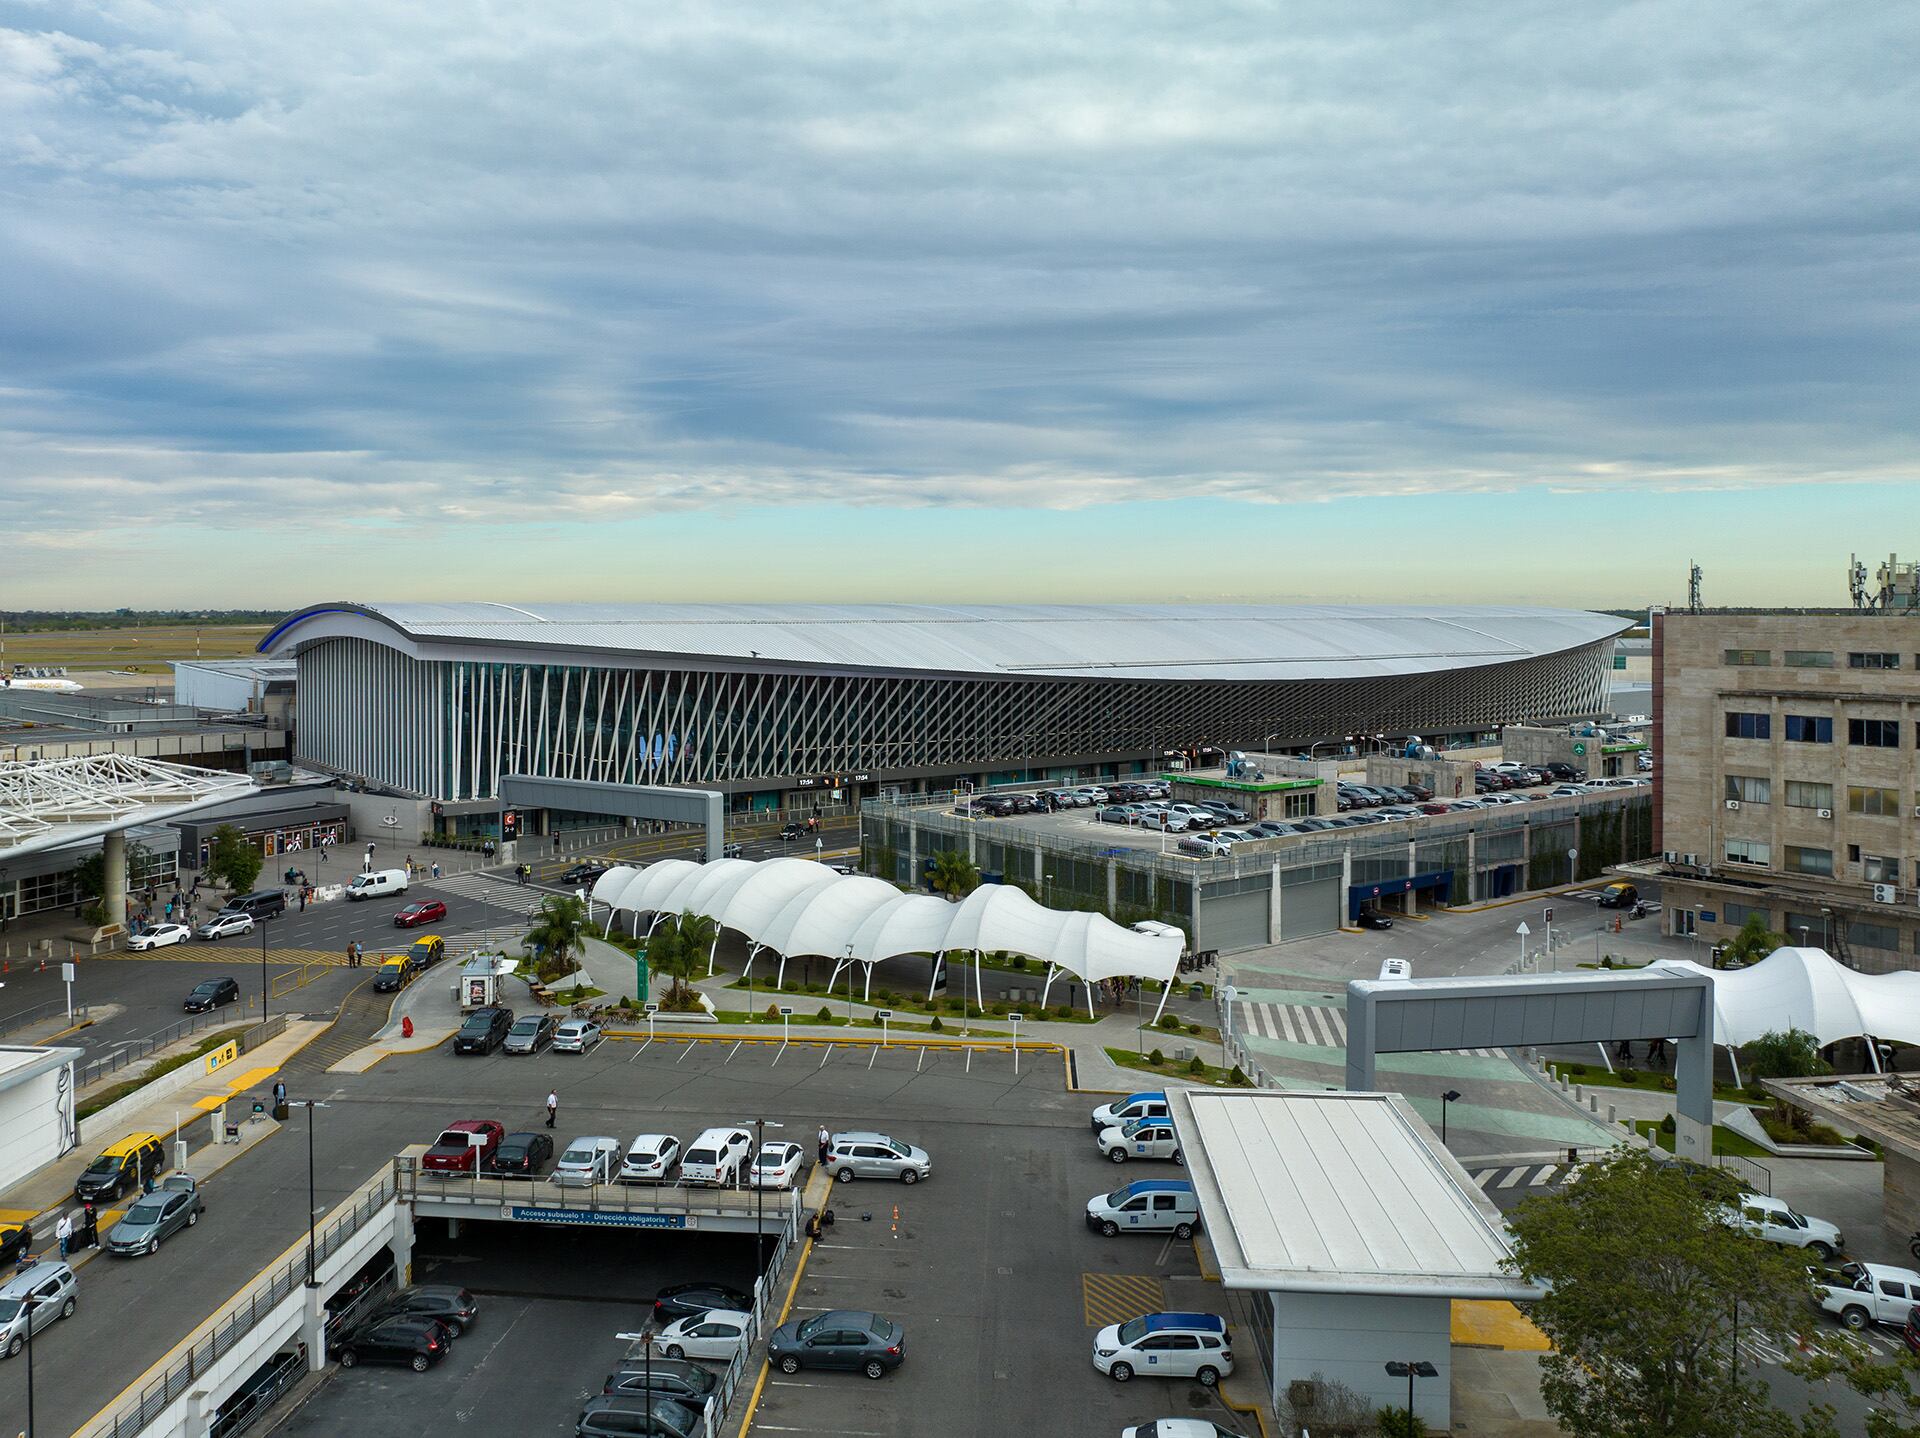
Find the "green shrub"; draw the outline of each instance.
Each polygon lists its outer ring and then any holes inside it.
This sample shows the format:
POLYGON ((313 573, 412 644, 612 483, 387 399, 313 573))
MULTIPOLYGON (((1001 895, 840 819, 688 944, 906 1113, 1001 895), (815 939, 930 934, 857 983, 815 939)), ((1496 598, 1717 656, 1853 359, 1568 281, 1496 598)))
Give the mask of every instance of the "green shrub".
POLYGON ((1015 954, 1011 960, 1011 968, 1017 971, 1024 971, 1027 965, 1027 956, 1015 954))
POLYGON ((1181 1022, 1177 1016, 1168 1013, 1160 1021, 1159 1025, 1162 1029, 1172 1032, 1180 1032, 1182 1028, 1181 1022))
POLYGON ((1569 1075, 1576 1078, 1585 1076, 1587 1072, 1587 1068, 1585 1064, 1576 1063, 1568 1066, 1567 1071, 1569 1075))
POLYGON ((769 1003, 765 1011, 765 1018, 771 1021, 778 1021, 780 1017, 779 1010, 780 1006, 774 1003, 769 1003))
POLYGON ((1232 1069, 1229 1078, 1231 1083, 1236 1086, 1251 1086, 1251 1080, 1237 1063, 1232 1069))
POLYGON ((1163 1051, 1156 1047, 1148 1056, 1148 1061, 1155 1066, 1159 1066, 1165 1063, 1163 1051))
POLYGON ((1057 1018, 1064 1020, 1072 1020, 1074 1012, 1070 1005, 1063 1004, 1058 1006, 1055 1011, 1057 1018))
POLYGON ((1670 1135, 1674 1134, 1677 1128, 1675 1116, 1668 1113, 1660 1122, 1659 1127, 1662 1133, 1670 1135))
POLYGON ((1641 1076, 1637 1070, 1630 1068, 1623 1068, 1617 1071, 1617 1077, 1624 1084, 1637 1085, 1641 1076))
POLYGON ((616 1001, 615 1007, 621 1010, 627 1010, 631 1008, 632 1004, 629 997, 623 994, 616 1001))
POLYGON ((1381 1408, 1376 1417, 1380 1438, 1423 1438, 1427 1431, 1424 1420, 1408 1410, 1388 1406, 1381 1408))
POLYGON ((1676 1081, 1671 1075, 1663 1075, 1660 1080, 1660 1085, 1661 1089, 1667 1092, 1676 1092, 1676 1081))
POLYGON ((816 1017, 820 1023, 830 1023, 832 1018, 830 1008, 824 1004, 818 1009, 816 1017))
POLYGON ((1188 1068, 1189 1073, 1197 1076, 1205 1074, 1206 1066, 1204 1060, 1197 1055, 1189 1061, 1188 1068))
POLYGON ((1609 954, 1602 957, 1600 964, 1600 968, 1609 970, 1613 968, 1613 957, 1609 954))
POLYGON ((941 1018, 936 1014, 931 1019, 928 1027, 930 1031, 936 1033, 943 1032, 945 1027, 941 1018))

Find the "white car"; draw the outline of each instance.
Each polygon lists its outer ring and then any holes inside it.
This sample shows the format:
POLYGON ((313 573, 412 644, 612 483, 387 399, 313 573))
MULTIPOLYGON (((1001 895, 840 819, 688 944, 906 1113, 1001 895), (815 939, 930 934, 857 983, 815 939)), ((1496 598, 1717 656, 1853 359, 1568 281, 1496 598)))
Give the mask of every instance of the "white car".
POLYGON ((129 939, 127 947, 130 952, 143 952, 186 942, 191 936, 191 931, 184 925, 165 922, 129 939))
POLYGON ((561 1023, 555 1031, 551 1046, 555 1052, 585 1053, 603 1040, 604 1034, 601 1025, 592 1019, 572 1018, 561 1023))
POLYGON ((549 1181, 562 1186, 587 1186, 611 1182, 621 1165, 621 1144, 612 1137, 591 1136, 574 1139, 557 1160, 549 1181))
POLYGON ((1123 1127, 1111 1127, 1101 1130, 1096 1139, 1097 1148, 1113 1163, 1122 1163, 1132 1158, 1150 1158, 1169 1159, 1176 1164, 1183 1164, 1184 1160, 1175 1131, 1169 1119, 1143 1119, 1130 1122, 1123 1127))
POLYGON ((251 916, 240 913, 219 913, 201 924, 196 932, 198 939, 213 940, 253 932, 255 924, 251 916))
POLYGON ((1242 1436, 1206 1420, 1189 1418, 1165 1418, 1128 1427, 1122 1430, 1121 1438, 1242 1438, 1242 1436))
POLYGON ((1225 1320, 1213 1314, 1165 1312, 1144 1315, 1100 1330, 1093 1344, 1093 1363, 1096 1370, 1122 1383, 1138 1374, 1195 1379, 1209 1388, 1234 1371, 1233 1358, 1225 1320))
POLYGON ((1588 792, 1586 787, 1579 784, 1566 783, 1557 786, 1549 792, 1548 798, 1573 797, 1579 797, 1588 792))
POLYGON ((751 1322, 750 1314, 732 1310, 715 1309, 675 1320, 652 1339, 653 1350, 668 1359, 693 1358, 728 1362, 745 1346, 751 1322))
POLYGON ((644 1133, 637 1136, 629 1146, 617 1176, 622 1183, 664 1183, 679 1161, 681 1149, 678 1139, 668 1134, 644 1133))
POLYGON ((775 1189, 789 1189, 797 1182, 803 1166, 804 1154, 799 1145, 791 1142, 766 1143, 755 1158, 749 1174, 749 1185, 756 1188, 775 1189))
POLYGON ((681 1182, 688 1185, 735 1186, 743 1183, 752 1150, 752 1135, 744 1128, 715 1127, 703 1131, 688 1144, 681 1160, 681 1182))
POLYGON ((1145 828, 1175 833, 1185 832, 1189 827, 1189 823, 1185 815, 1157 809, 1147 809, 1140 815, 1139 824, 1145 828))

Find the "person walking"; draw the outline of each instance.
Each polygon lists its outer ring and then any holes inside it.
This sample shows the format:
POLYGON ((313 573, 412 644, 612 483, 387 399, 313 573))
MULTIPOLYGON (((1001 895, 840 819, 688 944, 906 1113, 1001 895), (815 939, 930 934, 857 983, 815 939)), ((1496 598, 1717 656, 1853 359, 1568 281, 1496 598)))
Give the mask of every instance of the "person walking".
POLYGON ((554 1128, 556 1124, 557 1110, 559 1101, 557 1091, 550 1090, 546 1100, 546 1119, 545 1126, 550 1129, 554 1128))
POLYGON ((55 1232, 58 1244, 59 1257, 63 1260, 67 1258, 71 1248, 73 1233, 73 1223, 67 1212, 63 1210, 57 1223, 55 1232))

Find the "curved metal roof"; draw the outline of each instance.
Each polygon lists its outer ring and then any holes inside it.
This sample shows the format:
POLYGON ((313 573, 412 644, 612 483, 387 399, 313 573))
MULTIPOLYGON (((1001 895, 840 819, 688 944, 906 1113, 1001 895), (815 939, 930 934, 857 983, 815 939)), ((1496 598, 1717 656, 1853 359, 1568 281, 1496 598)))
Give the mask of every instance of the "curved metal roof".
POLYGON ((1630 627, 1617 617, 1582 611, 1522 607, 1177 605, 1003 606, 460 603, 342 603, 313 606, 288 618, 260 643, 264 653, 284 653, 320 639, 347 636, 375 639, 422 658, 514 657, 555 663, 599 656, 614 662, 719 663, 736 668, 922 672, 939 674, 1180 680, 1277 680, 1387 676, 1502 663, 1591 645, 1630 627))

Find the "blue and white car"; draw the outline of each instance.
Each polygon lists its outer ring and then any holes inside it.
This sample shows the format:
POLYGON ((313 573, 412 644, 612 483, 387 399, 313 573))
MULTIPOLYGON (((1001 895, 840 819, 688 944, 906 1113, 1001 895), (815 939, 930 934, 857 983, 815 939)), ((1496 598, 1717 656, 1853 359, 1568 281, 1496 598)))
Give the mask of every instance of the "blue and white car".
POLYGON ((1091 1116, 1092 1130, 1096 1135, 1108 1127, 1121 1127, 1132 1120, 1146 1118, 1167 1118, 1170 1112, 1165 1091, 1144 1091, 1131 1094, 1115 1102, 1096 1107, 1091 1116))
POLYGON ((1144 1315, 1100 1330, 1093 1344, 1093 1364, 1098 1371, 1122 1383, 1138 1375, 1194 1379, 1210 1388, 1235 1370, 1226 1321, 1215 1314, 1164 1312, 1144 1315))
POLYGON ((1102 1130, 1096 1139, 1097 1146, 1111 1162, 1122 1163, 1134 1158, 1165 1159, 1181 1165, 1184 1161, 1176 1133, 1170 1119, 1135 1119, 1122 1127, 1112 1127, 1102 1130))

